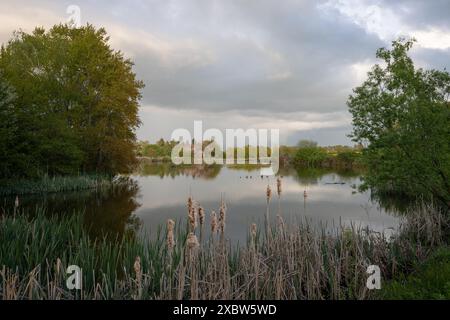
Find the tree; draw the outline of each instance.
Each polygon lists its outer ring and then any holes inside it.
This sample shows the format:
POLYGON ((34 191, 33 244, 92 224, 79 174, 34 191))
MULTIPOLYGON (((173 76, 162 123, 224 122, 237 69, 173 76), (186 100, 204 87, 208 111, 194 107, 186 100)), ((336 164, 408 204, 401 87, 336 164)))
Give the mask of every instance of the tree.
POLYGON ((300 140, 297 145, 300 148, 316 148, 318 144, 318 143, 312 140, 300 140))
POLYGON ((327 157, 327 153, 324 149, 317 146, 317 142, 310 140, 301 140, 298 144, 298 149, 295 156, 295 161, 297 164, 309 166, 309 167, 320 166, 327 157))
POLYGON ((17 159, 17 155, 14 149, 14 137, 18 132, 18 125, 17 120, 14 116, 14 105, 15 95, 13 90, 0 73, 0 177, 12 174, 14 169, 12 165, 15 161, 21 161, 17 159))
POLYGON ((128 172, 135 161, 135 130, 140 124, 138 113, 138 104, 143 83, 136 80, 132 62, 124 57, 122 53, 111 48, 108 43, 109 38, 103 28, 97 29, 89 24, 80 28, 74 28, 68 25, 56 25, 48 31, 37 27, 31 34, 16 32, 14 36, 0 52, 0 70, 16 92, 15 115, 20 125, 19 135, 16 139, 18 152, 28 159, 29 167, 17 169, 25 175, 34 175, 42 173, 59 174, 74 173, 80 171, 109 173, 128 172))
POLYGON ((367 80, 360 86, 354 89, 348 100, 348 106, 353 118, 353 131, 351 136, 355 142, 362 143, 367 146, 363 153, 363 157, 368 170, 365 180, 365 187, 370 187, 379 192, 391 192, 437 199, 447 206, 450 206, 450 105, 449 101, 450 89, 450 74, 445 71, 416 69, 412 60, 407 54, 415 40, 400 39, 392 42, 392 50, 382 48, 377 51, 376 57, 385 61, 383 66, 376 64, 368 74, 367 80))

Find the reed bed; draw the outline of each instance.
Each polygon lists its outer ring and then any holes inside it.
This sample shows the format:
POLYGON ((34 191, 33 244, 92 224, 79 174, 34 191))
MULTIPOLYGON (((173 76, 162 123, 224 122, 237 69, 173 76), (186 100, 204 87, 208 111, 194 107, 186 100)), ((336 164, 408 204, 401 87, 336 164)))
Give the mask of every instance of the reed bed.
POLYGON ((100 190, 111 187, 118 178, 113 178, 109 176, 101 175, 81 175, 77 176, 44 176, 38 179, 3 180, 0 184, 0 196, 13 196, 27 194, 38 194, 62 192, 78 191, 92 189, 100 190))
POLYGON ((221 203, 219 214, 205 215, 196 202, 190 197, 186 222, 168 220, 166 227, 159 227, 156 239, 131 237, 111 241, 107 239, 90 239, 82 224, 82 214, 77 214, 64 218, 50 217, 43 212, 38 212, 30 218, 24 214, 3 215, 0 224, 0 299, 7 299, 367 299, 374 298, 373 293, 366 288, 367 266, 376 263, 381 269, 383 281, 408 271, 417 261, 421 261, 448 236, 444 232, 448 226, 448 219, 432 206, 422 205, 408 215, 397 233, 390 238, 363 228, 338 226, 331 230, 311 224, 306 220, 287 226, 281 223, 266 230, 255 224, 249 226, 248 241, 244 246, 232 247, 226 239, 225 226, 227 213, 225 203, 221 203), (78 265, 83 269, 82 290, 69 290, 66 286, 66 268, 70 265, 78 265), (213 232, 201 242, 198 237, 204 236, 203 230, 208 224, 213 232), (201 219, 199 224, 191 219, 201 219))

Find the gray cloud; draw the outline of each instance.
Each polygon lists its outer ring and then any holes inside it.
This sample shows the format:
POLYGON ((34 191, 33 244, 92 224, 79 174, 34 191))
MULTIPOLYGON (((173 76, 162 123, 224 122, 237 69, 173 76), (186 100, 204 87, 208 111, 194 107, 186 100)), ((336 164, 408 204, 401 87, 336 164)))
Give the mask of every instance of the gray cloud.
MULTIPOLYGON (((123 51, 134 60, 136 73, 146 84, 143 94, 143 126, 139 131, 139 137, 166 137, 173 128, 192 125, 192 118, 207 117, 209 126, 221 127, 234 124, 254 126, 258 123, 271 123, 287 127, 284 139, 288 141, 306 136, 316 137, 323 145, 328 142, 350 143, 343 132, 348 133, 350 120, 345 103, 351 89, 362 81, 365 73, 374 62, 376 48, 389 44, 399 29, 414 32, 425 32, 424 37, 431 42, 414 53, 422 65, 442 68, 448 66, 449 48, 433 48, 432 31, 447 32, 450 25, 447 15, 450 10, 449 1, 357 1, 352 0, 330 1, 211 1, 207 0, 191 1, 93 1, 78 1, 84 21, 105 27, 110 34, 112 47, 123 51), (330 117, 340 121, 329 122, 330 117), (304 125, 311 120, 312 126, 304 125), (343 134, 338 140, 336 134, 343 134)), ((66 19, 65 9, 72 1, 15 1, 13 6, 4 0, 0 0, 2 24, 0 28, 0 41, 6 41, 14 29, 23 28, 29 32, 34 25, 50 26, 66 19)))

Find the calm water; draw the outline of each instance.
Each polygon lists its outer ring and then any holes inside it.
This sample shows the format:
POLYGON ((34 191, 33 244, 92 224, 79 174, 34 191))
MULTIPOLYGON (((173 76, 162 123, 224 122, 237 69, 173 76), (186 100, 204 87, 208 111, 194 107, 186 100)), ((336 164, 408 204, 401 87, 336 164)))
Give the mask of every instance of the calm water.
MULTIPOLYGON (((92 233, 99 234, 106 232, 122 234, 129 232, 147 232, 155 236, 157 226, 165 223, 169 218, 178 221, 186 221, 186 200, 190 194, 204 208, 209 220, 210 210, 218 210, 222 197, 227 204, 227 218, 226 235, 233 242, 245 240, 248 228, 251 223, 263 223, 266 210, 266 188, 269 183, 273 192, 270 208, 271 215, 274 219, 278 211, 278 199, 276 193, 276 177, 260 177, 258 169, 219 167, 173 167, 169 165, 147 165, 137 174, 131 176, 131 183, 117 190, 99 193, 85 192, 49 195, 45 198, 39 197, 24 197, 20 200, 23 206, 30 207, 38 205, 47 207, 50 213, 63 212, 71 212, 81 209, 85 210, 86 222, 93 225, 92 233)), ((398 226, 399 220, 397 216, 371 199, 370 194, 356 192, 355 187, 361 183, 359 173, 311 169, 303 170, 285 169, 279 171, 282 178, 281 215, 287 223, 306 217, 314 224, 321 222, 329 227, 341 223, 345 225, 367 226, 375 231, 390 233, 398 226), (303 196, 305 190, 308 198, 303 196)))

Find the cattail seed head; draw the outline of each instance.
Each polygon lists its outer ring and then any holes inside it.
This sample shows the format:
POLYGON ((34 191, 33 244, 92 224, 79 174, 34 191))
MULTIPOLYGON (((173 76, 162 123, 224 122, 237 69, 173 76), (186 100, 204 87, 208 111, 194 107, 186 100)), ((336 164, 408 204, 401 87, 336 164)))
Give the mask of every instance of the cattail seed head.
POLYGON ((201 207, 198 208, 198 212, 199 222, 201 226, 203 226, 205 221, 205 216, 204 209, 201 207))
POLYGON ((191 211, 193 207, 193 202, 192 197, 189 197, 187 203, 188 208, 188 212, 192 212, 191 211))
POLYGON ((199 243, 196 236, 193 232, 190 232, 188 236, 186 241, 186 245, 189 250, 191 250, 195 249, 199 247, 199 243))
POLYGON ((141 276, 141 260, 139 256, 138 255, 135 259, 134 266, 134 270, 136 274, 136 277, 139 279, 141 276))
POLYGON ((222 204, 219 211, 219 227, 222 234, 224 233, 226 222, 225 223, 226 217, 226 208, 224 204, 222 202, 222 204))
POLYGON ((175 222, 171 219, 170 218, 167 222, 167 246, 169 250, 172 250, 175 244, 174 237, 174 228, 175 222))
POLYGON ((188 202, 188 220, 190 228, 191 231, 194 232, 197 225, 196 216, 196 211, 191 197, 189 197, 188 202))
POLYGON ((279 198, 281 196, 282 188, 281 180, 278 176, 277 181, 277 192, 279 198))
POLYGON ((267 185, 266 194, 267 203, 268 201, 269 203, 272 193, 270 186, 271 185, 267 185))
POLYGON ((211 216, 211 233, 214 234, 218 231, 217 226, 218 228, 217 223, 217 216, 215 211, 212 211, 211 216))

